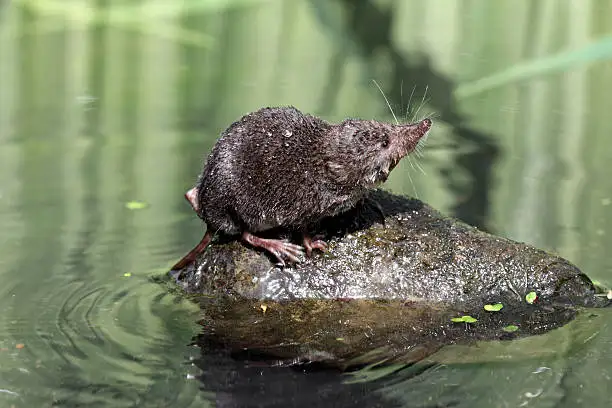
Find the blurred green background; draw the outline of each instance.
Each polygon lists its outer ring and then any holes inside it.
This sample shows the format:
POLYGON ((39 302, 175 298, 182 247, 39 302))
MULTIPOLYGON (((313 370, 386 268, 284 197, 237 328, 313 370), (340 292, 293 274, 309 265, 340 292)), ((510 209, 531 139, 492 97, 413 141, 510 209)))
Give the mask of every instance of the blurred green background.
MULTIPOLYGON (((612 283, 612 179, 609 168, 612 161, 612 0, 441 0, 369 1, 195 0, 173 1, 4 0, 0 2, 0 280, 0 406, 72 406, 78 403, 114 406, 197 406, 215 398, 199 390, 185 361, 196 352, 187 346, 196 330, 197 309, 153 281, 200 239, 203 229, 182 195, 193 185, 205 157, 221 131, 242 115, 264 106, 292 105, 331 121, 354 117, 393 121, 393 115, 374 81, 378 82, 396 115, 405 121, 432 113, 436 120, 422 157, 400 163, 385 186, 392 191, 417 196, 445 213, 498 234, 554 251, 575 263, 595 280, 612 283), (143 201, 146 209, 125 208, 130 201, 143 201)), ((600 326, 598 341, 571 371, 589 378, 588 391, 573 384, 567 392, 594 406, 605 406, 606 390, 596 391, 609 373, 611 330, 600 326)), ((545 403, 561 400, 558 379, 545 403)))

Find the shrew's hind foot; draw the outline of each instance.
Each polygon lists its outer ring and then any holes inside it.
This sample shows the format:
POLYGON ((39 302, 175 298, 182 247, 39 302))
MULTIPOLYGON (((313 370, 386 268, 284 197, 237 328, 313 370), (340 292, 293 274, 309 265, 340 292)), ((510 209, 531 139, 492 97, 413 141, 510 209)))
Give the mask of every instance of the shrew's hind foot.
POLYGON ((318 239, 314 239, 308 235, 304 235, 303 238, 303 244, 306 250, 306 253, 309 258, 312 254, 313 249, 317 249, 323 252, 327 252, 327 243, 322 240, 318 239))
POLYGON ((303 249, 301 246, 293 244, 285 240, 260 238, 248 232, 245 232, 241 235, 243 240, 254 247, 261 248, 271 253, 276 258, 278 262, 277 264, 281 266, 285 266, 285 260, 286 260, 292 263, 299 263, 300 261, 299 257, 303 254, 303 249))

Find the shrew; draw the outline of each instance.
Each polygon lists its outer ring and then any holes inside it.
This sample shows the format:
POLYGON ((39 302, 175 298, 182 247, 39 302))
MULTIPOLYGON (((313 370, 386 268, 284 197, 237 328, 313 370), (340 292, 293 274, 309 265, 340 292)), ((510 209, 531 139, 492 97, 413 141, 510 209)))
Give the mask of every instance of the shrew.
POLYGON ((308 228, 324 218, 350 209, 372 189, 386 180, 390 172, 401 159, 413 151, 432 125, 430 118, 411 124, 391 124, 370 120, 347 119, 337 124, 332 124, 314 116, 302 113, 294 107, 264 108, 244 116, 224 131, 208 157, 196 185, 185 194, 193 209, 206 224, 207 231, 199 244, 173 267, 174 271, 183 268, 195 260, 211 241, 214 233, 218 232, 229 235, 240 235, 243 241, 255 247, 267 250, 284 266, 286 261, 298 262, 304 247, 308 256, 313 249, 326 250, 326 242, 310 237, 308 228), (303 237, 303 247, 285 240, 259 237, 262 232, 279 227, 300 232, 303 237))

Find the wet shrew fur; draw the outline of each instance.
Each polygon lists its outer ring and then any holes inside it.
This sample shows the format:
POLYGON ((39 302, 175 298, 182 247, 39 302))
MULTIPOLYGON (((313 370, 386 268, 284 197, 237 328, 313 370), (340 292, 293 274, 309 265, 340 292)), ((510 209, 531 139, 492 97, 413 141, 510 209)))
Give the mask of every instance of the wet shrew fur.
POLYGON ((390 172, 402 158, 413 151, 432 125, 430 118, 411 124, 391 124, 370 120, 347 119, 337 124, 332 124, 314 116, 302 113, 294 107, 262 108, 244 116, 225 130, 210 153, 195 187, 184 195, 207 227, 207 231, 199 244, 172 268, 178 270, 193 262, 209 243, 216 232, 240 236, 244 242, 267 251, 283 266, 285 261, 298 262, 303 249, 310 255, 313 249, 326 250, 326 243, 308 236, 308 228, 324 218, 350 209, 372 189, 386 180, 390 172), (257 234, 280 227, 301 232, 303 237, 303 247, 282 239, 262 238, 257 234))

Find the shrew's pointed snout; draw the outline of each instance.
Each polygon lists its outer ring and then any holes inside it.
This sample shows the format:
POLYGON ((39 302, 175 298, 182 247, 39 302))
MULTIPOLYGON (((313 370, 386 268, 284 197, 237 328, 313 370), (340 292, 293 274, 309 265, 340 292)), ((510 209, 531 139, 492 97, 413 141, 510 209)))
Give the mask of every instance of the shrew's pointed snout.
POLYGON ((398 126, 398 132, 396 135, 396 149, 394 154, 400 158, 412 152, 421 140, 431 128, 433 123, 431 119, 426 118, 418 122, 398 126))
POLYGON ((411 144, 416 144, 431 128, 433 123, 431 119, 425 118, 419 122, 403 125, 399 125, 402 130, 403 138, 407 139, 411 144))
POLYGON ((405 125, 408 131, 410 136, 413 138, 419 139, 425 135, 430 129, 432 125, 432 119, 426 118, 418 122, 407 125, 405 125))
POLYGON ((431 119, 427 118, 425 118, 420 122, 418 124, 418 128, 423 132, 423 136, 427 131, 429 131, 432 125, 432 123, 431 119))

